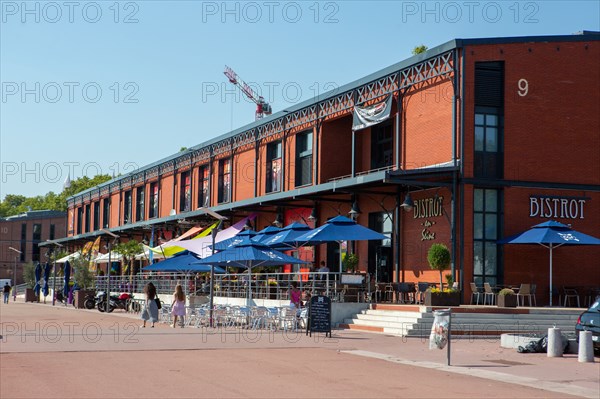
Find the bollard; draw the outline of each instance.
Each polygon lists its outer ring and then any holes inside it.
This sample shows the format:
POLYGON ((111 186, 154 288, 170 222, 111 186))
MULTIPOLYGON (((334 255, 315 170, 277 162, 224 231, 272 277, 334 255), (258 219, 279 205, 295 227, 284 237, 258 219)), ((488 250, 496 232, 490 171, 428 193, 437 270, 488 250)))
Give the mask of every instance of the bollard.
POLYGON ((548 328, 548 340, 547 353, 547 357, 562 357, 563 353, 563 345, 561 336, 561 332, 560 328, 548 328))
POLYGON ((578 362, 594 362, 594 353, 592 337, 592 331, 580 331, 579 335, 578 358, 578 362))

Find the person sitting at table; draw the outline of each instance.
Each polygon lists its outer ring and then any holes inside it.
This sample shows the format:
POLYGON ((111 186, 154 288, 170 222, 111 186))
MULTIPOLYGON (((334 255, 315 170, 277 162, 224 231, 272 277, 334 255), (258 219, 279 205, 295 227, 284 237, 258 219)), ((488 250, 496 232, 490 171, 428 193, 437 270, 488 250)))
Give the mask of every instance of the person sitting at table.
POLYGON ((300 308, 301 306, 301 301, 302 293, 298 287, 298 283, 294 280, 291 284, 292 287, 289 292, 290 301, 290 305, 293 307, 300 308))
POLYGON ((326 280, 327 276, 327 275, 330 271, 328 267, 326 266, 325 261, 322 261, 321 260, 319 270, 318 268, 319 278, 321 280, 326 280))

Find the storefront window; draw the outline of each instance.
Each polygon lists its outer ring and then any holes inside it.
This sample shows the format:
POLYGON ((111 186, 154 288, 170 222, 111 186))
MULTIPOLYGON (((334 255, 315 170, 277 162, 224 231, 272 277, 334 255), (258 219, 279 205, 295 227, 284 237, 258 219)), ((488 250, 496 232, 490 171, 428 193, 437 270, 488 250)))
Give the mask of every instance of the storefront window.
POLYGON ((474 196, 473 235, 473 252, 474 282, 479 285, 485 282, 495 285, 499 280, 500 271, 499 252, 496 242, 500 223, 499 191, 492 189, 474 189, 474 196))

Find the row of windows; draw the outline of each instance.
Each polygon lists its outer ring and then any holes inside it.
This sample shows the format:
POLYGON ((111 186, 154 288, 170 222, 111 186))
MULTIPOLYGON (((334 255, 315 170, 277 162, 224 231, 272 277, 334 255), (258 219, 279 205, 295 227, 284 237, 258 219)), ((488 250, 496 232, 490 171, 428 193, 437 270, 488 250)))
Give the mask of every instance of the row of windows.
MULTIPOLYGON (((100 201, 85 205, 77 210, 77 234, 109 227, 110 213, 110 199, 102 199, 103 213, 102 224, 100 224, 100 201)), ((310 131, 296 135, 296 186, 312 184, 312 141, 313 135, 310 131)), ((280 140, 267 145, 266 184, 266 193, 278 192, 282 190, 282 144, 280 140)), ((137 187, 135 195, 135 208, 132 189, 123 193, 123 225, 144 220, 146 203, 144 187, 137 187)), ((218 165, 217 200, 218 204, 232 202, 232 158, 220 159, 218 165)), ((211 172, 209 164, 199 167, 198 191, 196 208, 211 206, 210 200, 211 172)), ((179 212, 187 212, 193 210, 192 197, 192 176, 190 171, 180 173, 179 179, 179 212)), ((148 218, 158 217, 159 193, 158 182, 150 183, 149 191, 148 218)))

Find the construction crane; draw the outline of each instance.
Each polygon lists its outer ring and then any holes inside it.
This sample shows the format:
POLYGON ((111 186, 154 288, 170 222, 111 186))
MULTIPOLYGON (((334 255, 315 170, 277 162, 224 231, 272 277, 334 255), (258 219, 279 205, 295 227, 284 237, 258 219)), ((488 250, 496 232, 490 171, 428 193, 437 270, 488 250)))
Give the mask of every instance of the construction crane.
POLYGON ((271 115, 272 111, 271 105, 267 103, 262 96, 257 95, 248 84, 243 81, 229 66, 225 66, 224 74, 229 80, 233 84, 239 87, 240 90, 251 100, 257 105, 255 115, 255 119, 258 120, 264 117, 264 115, 271 115))

